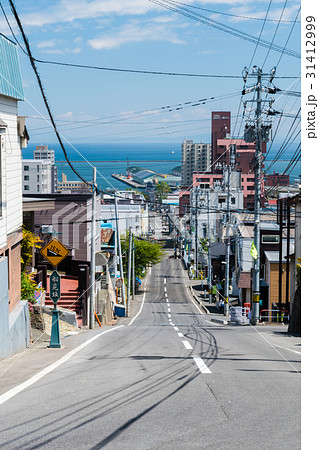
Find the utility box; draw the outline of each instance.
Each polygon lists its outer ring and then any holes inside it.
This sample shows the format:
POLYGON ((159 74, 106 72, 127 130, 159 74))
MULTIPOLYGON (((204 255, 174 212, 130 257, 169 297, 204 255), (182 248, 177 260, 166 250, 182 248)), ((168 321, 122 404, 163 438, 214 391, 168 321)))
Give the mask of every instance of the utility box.
POLYGON ((125 307, 124 305, 116 304, 114 306, 114 315, 118 317, 125 317, 125 307))

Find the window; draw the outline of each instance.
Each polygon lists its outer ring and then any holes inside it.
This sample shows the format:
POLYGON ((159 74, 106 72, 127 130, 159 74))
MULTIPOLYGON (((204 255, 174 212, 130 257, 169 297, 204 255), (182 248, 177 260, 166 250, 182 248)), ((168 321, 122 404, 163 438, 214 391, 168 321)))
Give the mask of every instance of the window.
POLYGON ((29 171, 29 166, 24 165, 26 166, 24 166, 24 171, 29 171))
POLYGON ((37 176, 37 182, 39 182, 40 181, 39 176, 38 174, 37 176))
POLYGON ((25 175, 24 178, 25 181, 29 181, 29 175, 25 175))
POLYGON ((24 191, 29 190, 29 186, 28 185, 24 185, 24 190, 26 190, 24 191))
POLYGON ((279 235, 262 235, 262 243, 265 244, 274 244, 279 243, 279 235))
POLYGON ((38 164, 37 167, 37 172, 39 172, 40 168, 38 164))

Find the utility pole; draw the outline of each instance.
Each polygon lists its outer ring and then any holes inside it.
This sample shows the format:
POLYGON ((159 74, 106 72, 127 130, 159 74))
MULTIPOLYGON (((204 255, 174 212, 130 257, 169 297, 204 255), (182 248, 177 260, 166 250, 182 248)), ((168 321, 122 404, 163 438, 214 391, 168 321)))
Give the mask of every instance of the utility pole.
POLYGON ((227 169, 227 202, 226 225, 226 271, 225 275, 224 296, 225 300, 224 301, 224 315, 229 315, 229 283, 230 261, 230 188, 232 168, 235 164, 236 160, 236 145, 231 144, 229 147, 229 163, 227 169))
MULTIPOLYGON (((260 220, 261 184, 262 142, 268 142, 271 128, 271 124, 267 123, 262 123, 262 114, 270 115, 274 115, 278 113, 277 111, 271 111, 270 109, 275 99, 263 100, 261 96, 262 91, 271 94, 276 94, 279 90, 275 86, 271 86, 276 70, 275 66, 270 72, 269 77, 270 77, 268 87, 262 86, 262 78, 268 76, 263 73, 261 68, 254 66, 252 75, 257 77, 257 84, 251 88, 245 89, 242 92, 243 95, 255 91, 256 93, 256 100, 250 100, 256 102, 255 119, 254 123, 251 125, 246 124, 244 140, 247 142, 255 142, 255 156, 254 160, 255 164, 255 190, 254 213, 254 242, 257 252, 257 256, 254 260, 253 271, 253 282, 252 309, 251 324, 255 325, 259 323, 260 280, 260 220), (269 102, 269 109, 264 113, 262 111, 262 102, 269 102)), ((246 84, 249 69, 245 68, 243 78, 246 84)), ((244 104, 246 108, 246 101, 244 104)))
POLYGON ((135 249, 133 237, 132 235, 132 246, 133 244, 132 253, 132 300, 136 299, 135 298, 135 249))
MULTIPOLYGON (((117 273, 117 269, 118 251, 117 247, 118 243, 117 234, 118 221, 116 216, 116 227, 114 235, 114 275, 113 286, 115 290, 116 285, 117 273)), ((115 201, 115 196, 114 199, 115 201)))
POLYGON ((207 226, 208 246, 208 278, 209 282, 208 286, 209 290, 209 302, 211 305, 212 301, 212 291, 213 287, 212 272, 211 260, 210 247, 211 242, 210 225, 210 190, 208 190, 207 193, 207 226))
POLYGON ((283 199, 279 199, 278 204, 279 202, 279 255, 279 273, 278 298, 278 309, 280 310, 282 306, 282 273, 283 269, 282 265, 283 245, 282 241, 283 229, 283 199))
POLYGON ((229 315, 229 271, 230 249, 230 232, 229 228, 230 214, 230 184, 231 166, 229 165, 227 169, 227 202, 226 225, 226 266, 225 273, 224 296, 224 314, 225 316, 229 315))
POLYGON ((197 278, 198 274, 198 189, 199 188, 195 187, 195 275, 197 278))
POLYGON ((286 202, 287 208, 287 241, 286 262, 286 310, 288 305, 290 303, 289 290, 289 284, 290 264, 290 205, 289 200, 288 198, 286 202))
POLYGON ((129 249, 128 262, 127 287, 127 309, 126 313, 127 317, 129 315, 130 305, 131 284, 131 280, 132 262, 132 231, 130 226, 129 231, 129 249))
POLYGON ((96 219, 95 217, 96 215, 96 167, 93 167, 93 171, 92 194, 92 209, 91 232, 91 253, 90 276, 90 285, 89 318, 89 328, 92 329, 94 328, 94 314, 95 292, 95 241, 96 219))
POLYGON ((262 157, 261 148, 261 122, 260 124, 261 116, 261 93, 262 77, 261 75, 262 71, 259 67, 258 69, 256 91, 257 95, 256 122, 256 130, 255 169, 255 198, 254 207, 255 211, 254 226, 254 243, 257 250, 257 257, 254 261, 253 274, 253 298, 251 322, 253 324, 259 324, 259 311, 260 289, 260 210, 261 188, 261 155, 262 157))
POLYGON ((122 298, 123 304, 124 306, 126 301, 125 290, 125 286, 123 268, 122 254, 120 237, 119 224, 118 210, 117 203, 117 199, 116 192, 114 192, 115 215, 116 219, 116 226, 117 240, 119 257, 120 271, 120 275, 122 282, 122 298))

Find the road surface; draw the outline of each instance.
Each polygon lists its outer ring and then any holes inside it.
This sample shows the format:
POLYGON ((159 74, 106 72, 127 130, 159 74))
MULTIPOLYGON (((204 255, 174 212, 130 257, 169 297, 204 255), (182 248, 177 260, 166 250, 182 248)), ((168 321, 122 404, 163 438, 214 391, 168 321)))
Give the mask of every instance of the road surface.
POLYGON ((210 321, 209 315, 202 314, 192 300, 187 287, 187 276, 180 260, 166 259, 162 263, 153 267, 148 277, 142 302, 134 317, 122 319, 122 325, 102 331, 96 339, 38 381, 0 405, 0 449, 7 449, 144 449, 300 449, 300 349, 290 342, 285 329, 279 327, 223 326, 210 321))

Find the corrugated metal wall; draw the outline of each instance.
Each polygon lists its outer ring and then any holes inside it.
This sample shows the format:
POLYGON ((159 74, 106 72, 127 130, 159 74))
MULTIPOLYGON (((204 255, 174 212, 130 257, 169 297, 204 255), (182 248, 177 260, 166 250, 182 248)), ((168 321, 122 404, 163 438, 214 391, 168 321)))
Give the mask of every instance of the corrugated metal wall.
POLYGON ((17 49, 15 44, 0 33, 0 94, 14 98, 20 100, 24 100, 24 95, 19 62, 18 58, 17 49))

